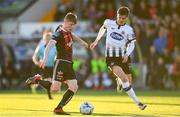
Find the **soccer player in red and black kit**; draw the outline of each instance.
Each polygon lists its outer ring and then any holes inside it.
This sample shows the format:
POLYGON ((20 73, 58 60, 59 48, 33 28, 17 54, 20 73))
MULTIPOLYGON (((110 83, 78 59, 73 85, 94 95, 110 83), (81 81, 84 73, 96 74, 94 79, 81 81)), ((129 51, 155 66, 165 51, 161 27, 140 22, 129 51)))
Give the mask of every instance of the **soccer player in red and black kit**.
POLYGON ((58 92, 61 87, 62 82, 66 83, 68 86, 68 88, 60 102, 54 110, 55 115, 56 114, 64 115, 68 115, 70 114, 63 111, 63 107, 71 100, 73 96, 76 92, 78 88, 78 86, 74 70, 73 71, 72 52, 72 47, 73 41, 75 41, 81 45, 87 48, 88 48, 88 44, 84 41, 78 37, 72 34, 71 32, 74 26, 77 22, 77 17, 75 14, 71 13, 67 13, 67 14, 64 18, 64 22, 62 26, 58 26, 55 33, 52 36, 52 40, 50 40, 45 50, 45 53, 43 61, 41 65, 42 68, 44 68, 45 64, 46 64, 48 55, 50 48, 56 45, 57 51, 57 57, 56 62, 54 67, 53 80, 51 86, 50 85, 49 81, 44 81, 40 75, 36 75, 33 77, 28 79, 27 82, 29 84, 40 84, 46 88, 49 88, 50 86, 50 91, 53 92, 58 92))

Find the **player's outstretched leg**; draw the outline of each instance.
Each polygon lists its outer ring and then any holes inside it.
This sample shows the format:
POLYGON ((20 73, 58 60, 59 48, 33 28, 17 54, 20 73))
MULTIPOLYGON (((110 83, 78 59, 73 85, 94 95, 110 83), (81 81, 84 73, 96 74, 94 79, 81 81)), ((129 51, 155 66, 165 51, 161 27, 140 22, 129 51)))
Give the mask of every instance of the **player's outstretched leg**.
POLYGON ((39 84, 44 88, 47 90, 48 96, 49 99, 53 99, 50 92, 50 88, 52 83, 49 81, 43 80, 42 76, 38 74, 34 76, 29 78, 26 80, 26 84, 30 85, 35 84, 39 84))
POLYGON ((133 89, 129 83, 130 82, 124 82, 126 83, 122 83, 123 90, 132 98, 137 105, 138 105, 139 109, 143 110, 148 106, 144 104, 141 102, 140 102, 133 89))
POLYGON ((138 106, 141 110, 144 110, 147 106, 139 101, 139 100, 130 84, 126 74, 124 72, 121 67, 117 66, 113 66, 112 69, 113 73, 119 78, 121 78, 122 83, 122 87, 125 92, 129 95, 138 106))
POLYGON ((27 85, 38 84, 38 81, 41 80, 42 80, 42 76, 38 74, 32 77, 29 77, 26 81, 26 83, 27 85))

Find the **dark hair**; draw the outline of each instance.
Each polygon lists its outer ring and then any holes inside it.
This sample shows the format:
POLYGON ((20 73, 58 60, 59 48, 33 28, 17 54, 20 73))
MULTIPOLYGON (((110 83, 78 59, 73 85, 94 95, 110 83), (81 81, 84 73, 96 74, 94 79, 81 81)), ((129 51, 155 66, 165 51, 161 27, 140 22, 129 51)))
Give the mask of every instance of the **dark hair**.
POLYGON ((122 15, 130 16, 129 15, 129 13, 130 11, 128 7, 122 6, 124 7, 120 7, 117 11, 117 14, 122 15))
POLYGON ((67 13, 64 19, 66 19, 68 21, 74 22, 76 25, 77 21, 77 15, 73 14, 75 13, 68 12, 70 13, 67 13))

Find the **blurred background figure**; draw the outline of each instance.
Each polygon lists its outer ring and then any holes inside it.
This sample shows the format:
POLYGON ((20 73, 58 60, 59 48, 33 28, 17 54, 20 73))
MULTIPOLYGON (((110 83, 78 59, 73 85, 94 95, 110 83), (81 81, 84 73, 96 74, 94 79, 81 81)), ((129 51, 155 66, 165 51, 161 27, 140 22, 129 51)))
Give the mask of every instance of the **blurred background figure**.
MULTIPOLYGON (((45 51, 45 49, 47 45, 51 39, 52 37, 52 33, 50 31, 46 30, 43 33, 42 39, 41 39, 34 52, 32 59, 35 65, 40 69, 40 73, 36 73, 39 74, 41 74, 43 78, 51 82, 52 82, 53 73, 53 69, 54 65, 57 52, 56 48, 55 46, 50 49, 50 54, 48 56, 47 64, 46 64, 44 69, 40 68, 40 66, 42 63, 44 57, 45 51)), ((51 99, 52 99, 52 97, 50 93, 50 90, 47 90, 48 98, 51 99)), ((35 92, 35 87, 38 87, 35 85, 31 85, 32 91, 35 92)))
POLYGON ((170 74, 170 78, 171 78, 174 84, 174 88, 177 89, 179 87, 180 81, 180 55, 178 55, 175 59, 175 60, 172 66, 172 73, 170 74))
POLYGON ((112 82, 112 81, 109 77, 107 70, 107 67, 104 59, 103 56, 102 56, 99 54, 98 53, 96 50, 93 50, 92 53, 92 58, 90 62, 91 66, 90 65, 91 70, 91 74, 88 77, 86 81, 85 79, 85 87, 88 88, 95 90, 102 90, 106 89, 111 88, 112 82))

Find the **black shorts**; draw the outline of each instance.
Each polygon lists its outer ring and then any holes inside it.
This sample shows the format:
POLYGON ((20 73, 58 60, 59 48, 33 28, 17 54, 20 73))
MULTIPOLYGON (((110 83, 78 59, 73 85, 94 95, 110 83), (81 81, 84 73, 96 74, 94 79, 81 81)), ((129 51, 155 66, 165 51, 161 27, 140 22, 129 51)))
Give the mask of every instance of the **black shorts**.
POLYGON ((73 69, 73 63, 72 62, 68 62, 64 61, 58 59, 58 61, 57 59, 54 67, 53 76, 53 78, 54 80, 62 82, 68 80, 76 79, 76 77, 75 73, 73 69))
POLYGON ((125 73, 126 74, 130 74, 131 73, 130 66, 131 65, 129 65, 131 61, 129 56, 128 61, 129 62, 123 63, 122 62, 122 57, 106 57, 106 63, 108 67, 111 67, 115 65, 120 66, 125 73))
POLYGON ((40 69, 41 75, 42 73, 43 78, 52 78, 53 76, 53 67, 45 67, 44 69, 40 69))

